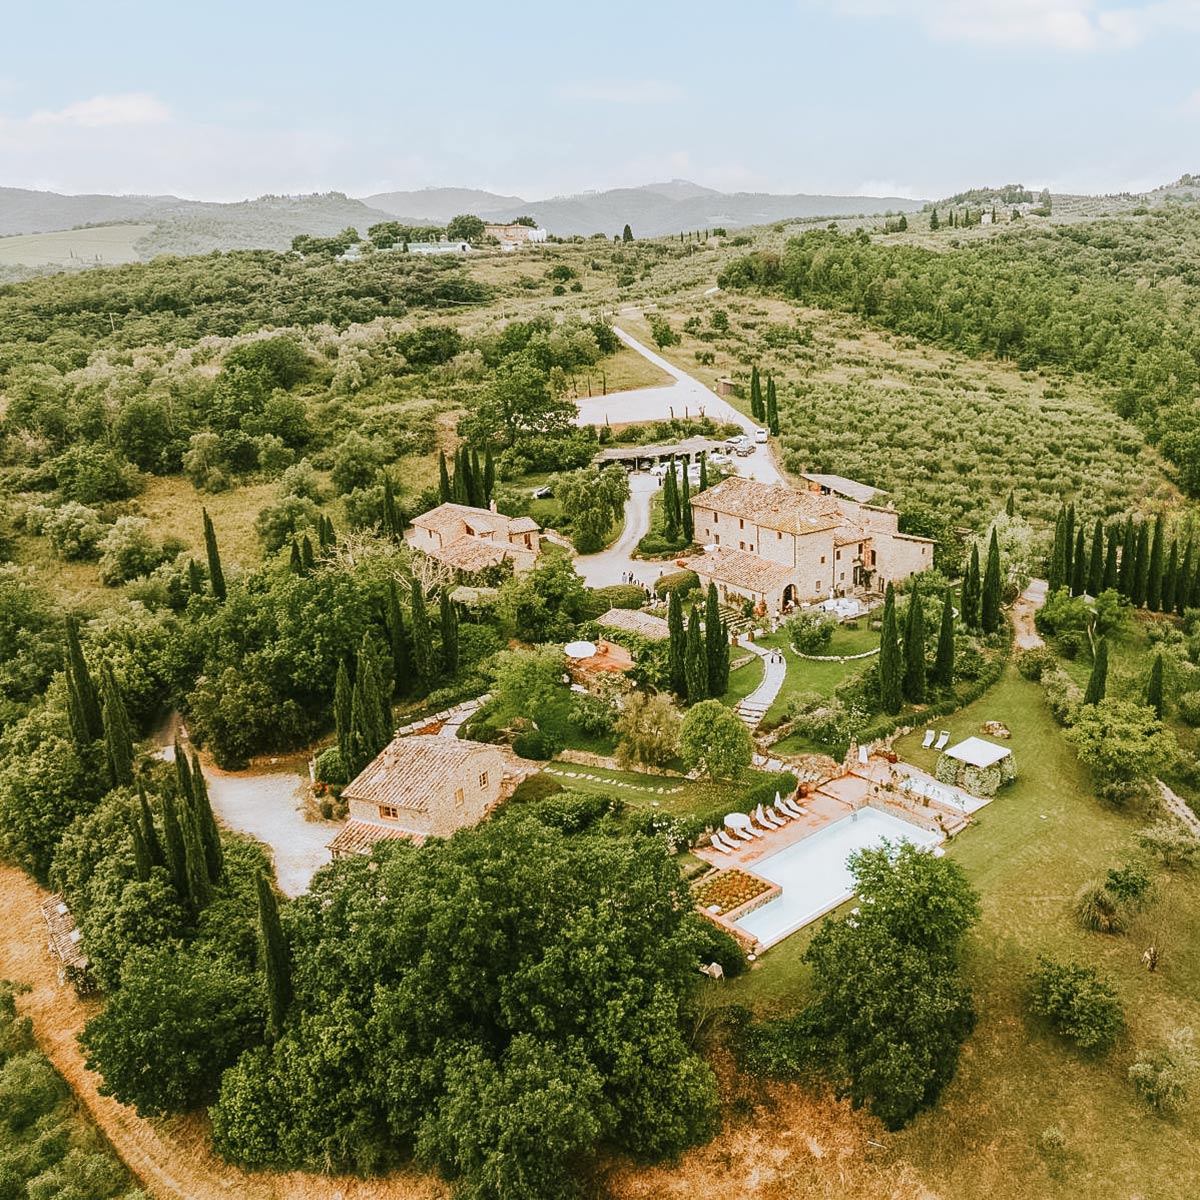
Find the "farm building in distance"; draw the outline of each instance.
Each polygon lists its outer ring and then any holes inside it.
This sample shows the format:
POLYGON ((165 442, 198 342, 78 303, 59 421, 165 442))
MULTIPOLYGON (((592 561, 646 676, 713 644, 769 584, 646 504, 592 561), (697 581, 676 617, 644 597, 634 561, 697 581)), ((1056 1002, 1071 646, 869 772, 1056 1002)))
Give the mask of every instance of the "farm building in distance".
POLYGON ((527 244, 547 242, 547 229, 520 223, 484 223, 484 237, 496 239, 504 251, 511 251, 527 244))
POLYGON ((540 552, 541 530, 531 517, 510 518, 495 511, 495 506, 484 509, 453 503, 445 503, 413 519, 408 544, 447 566, 468 574, 486 569, 510 560, 517 574, 533 568, 540 552))

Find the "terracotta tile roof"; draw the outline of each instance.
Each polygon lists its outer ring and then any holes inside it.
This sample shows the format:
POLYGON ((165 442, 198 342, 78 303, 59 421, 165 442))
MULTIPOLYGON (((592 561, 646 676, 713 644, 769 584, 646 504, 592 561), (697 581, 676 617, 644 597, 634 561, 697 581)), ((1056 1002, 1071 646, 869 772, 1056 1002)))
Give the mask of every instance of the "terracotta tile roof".
POLYGON ((412 524, 417 527, 429 529, 447 536, 461 536, 468 532, 476 536, 489 534, 507 538, 510 532, 532 532, 540 527, 529 517, 512 518, 489 510, 452 503, 444 503, 436 508, 414 518, 412 524))
POLYGON ((746 552, 719 547, 690 560, 688 565, 700 574, 739 589, 760 593, 767 593, 793 582, 794 570, 789 565, 773 562, 746 552))
POLYGON ((604 627, 622 630, 640 635, 651 640, 666 640, 670 635, 669 623, 662 618, 642 611, 619 608, 612 608, 598 618, 598 624, 604 627))
POLYGON ((431 803, 445 798, 448 789, 453 790, 460 772, 475 756, 485 752, 489 758, 504 757, 498 748, 488 744, 437 736, 415 736, 395 739, 342 791, 342 799, 391 806, 415 812, 428 812, 431 803))
POLYGON ((835 494, 844 496, 859 503, 866 504, 878 495, 886 495, 886 491, 834 474, 810 473, 801 473, 801 478, 813 482, 835 494))
POLYGON ((844 518, 835 497, 795 489, 782 484, 766 484, 736 476, 731 476, 692 498, 693 508, 709 509, 753 522, 761 527, 796 534, 804 534, 836 527, 844 518))
POLYGON ((470 536, 460 536, 440 547, 423 549, 426 554, 450 567, 470 573, 480 571, 504 561, 516 547, 503 540, 493 540, 470 536))
POLYGON ((419 847, 424 844, 426 838, 424 834, 410 832, 390 825, 376 824, 350 818, 327 847, 335 857, 344 854, 369 854, 375 843, 381 840, 407 840, 419 847))

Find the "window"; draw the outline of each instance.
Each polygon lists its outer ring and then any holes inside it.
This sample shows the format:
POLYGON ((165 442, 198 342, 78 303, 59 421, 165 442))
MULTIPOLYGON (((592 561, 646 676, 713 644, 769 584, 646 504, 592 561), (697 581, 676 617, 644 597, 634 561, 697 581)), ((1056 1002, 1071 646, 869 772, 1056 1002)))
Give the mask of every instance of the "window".
POLYGON ((739 519, 739 529, 743 529, 744 527, 744 519, 739 519))
POLYGON ((488 785, 488 772, 482 772, 479 776, 479 786, 480 790, 486 789, 488 785))
POLYGON ((378 811, 381 820, 398 820, 398 807, 389 805, 380 805, 378 811))
POLYGON ((820 564, 824 565, 826 561, 826 557, 821 555, 820 560, 820 564))
POLYGON ((744 540, 739 540, 739 549, 745 550, 745 544, 744 540))
POLYGON ((749 552, 753 553, 754 551, 754 545, 755 544, 751 543, 748 548, 749 552))
POLYGON ((782 532, 777 532, 777 540, 781 541, 782 539, 782 532))
POLYGON ((462 788, 455 789, 454 798, 454 802, 457 807, 462 807, 465 801, 464 792, 462 788))
POLYGON ((815 581, 814 588, 814 593, 819 593, 821 589, 821 582, 819 579, 815 581))
POLYGON ((845 571, 841 572, 839 576, 839 580, 844 581, 845 577, 845 571))
POLYGON ((712 519, 714 525, 719 524, 719 514, 714 510, 712 519))
POLYGON ((720 535, 717 533, 714 537, 714 544, 719 545, 720 543, 720 535))

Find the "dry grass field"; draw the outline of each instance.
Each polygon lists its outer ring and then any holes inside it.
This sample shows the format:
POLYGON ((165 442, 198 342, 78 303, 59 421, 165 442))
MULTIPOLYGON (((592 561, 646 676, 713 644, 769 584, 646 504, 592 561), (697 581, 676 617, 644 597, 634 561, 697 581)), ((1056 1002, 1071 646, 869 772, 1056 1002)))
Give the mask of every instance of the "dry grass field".
POLYGON ((36 266, 81 267, 100 264, 111 265, 136 262, 142 257, 135 247, 138 240, 153 231, 154 226, 149 224, 120 224, 54 232, 0 237, 0 266, 36 266))

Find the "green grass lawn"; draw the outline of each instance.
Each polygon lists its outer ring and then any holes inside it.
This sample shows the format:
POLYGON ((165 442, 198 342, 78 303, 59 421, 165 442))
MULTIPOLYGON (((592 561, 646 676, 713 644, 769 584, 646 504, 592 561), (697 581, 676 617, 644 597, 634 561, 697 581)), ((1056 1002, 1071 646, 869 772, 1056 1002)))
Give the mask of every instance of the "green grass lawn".
MULTIPOLYGON (((949 847, 982 896, 983 918, 972 939, 967 969, 979 1013, 978 1027, 964 1047, 958 1073, 936 1108, 887 1140, 888 1153, 917 1167, 938 1195, 960 1198, 1190 1197, 1200 1192, 1200 1105, 1172 1120, 1151 1115, 1136 1098, 1125 1075, 1139 1048, 1159 1042, 1177 1025, 1200 1025, 1200 875, 1152 870, 1161 896, 1127 936, 1113 938, 1082 932, 1071 919, 1071 900, 1081 885, 1112 867, 1141 859, 1132 839, 1145 818, 1111 810, 1095 799, 1086 774, 1044 706, 1039 689, 1010 668, 994 689, 967 709, 938 722, 956 739, 979 731, 983 720, 1002 720, 1009 728, 1019 777, 949 847), (1040 952, 1093 964, 1112 977, 1126 1007, 1129 1031, 1106 1057, 1089 1061, 1028 1020, 1024 1011, 1025 978, 1040 952), (1040 1133, 1053 1125, 1066 1135, 1066 1152, 1049 1158, 1037 1149, 1040 1133), (1141 953, 1153 938, 1163 950, 1164 962, 1154 975, 1141 967, 1141 953)), ((751 973, 725 986, 725 1000, 767 1012, 791 1012, 807 998, 808 974, 799 960, 807 939, 800 933, 768 952, 751 973)), ((921 749, 920 730, 896 742, 903 759, 931 768, 936 754, 921 749)))
MULTIPOLYGON (((720 698, 723 704, 734 706, 752 692, 762 683, 765 667, 761 658, 756 655, 751 655, 750 660, 741 666, 731 670, 728 690, 720 698)), ((731 653, 732 659, 736 660, 737 656, 752 653, 733 646, 731 653)))

